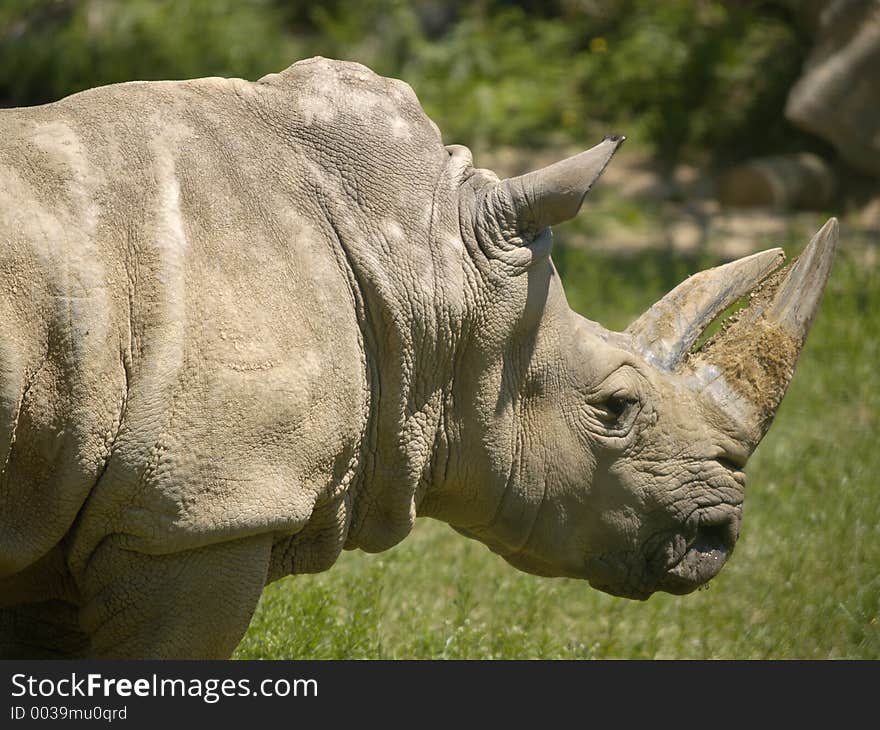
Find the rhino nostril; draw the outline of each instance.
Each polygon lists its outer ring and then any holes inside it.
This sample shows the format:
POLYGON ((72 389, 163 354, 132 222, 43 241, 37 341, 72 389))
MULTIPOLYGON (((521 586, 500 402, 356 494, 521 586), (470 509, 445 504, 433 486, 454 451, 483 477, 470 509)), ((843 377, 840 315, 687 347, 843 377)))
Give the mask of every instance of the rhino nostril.
POLYGON ((746 460, 747 457, 741 457, 738 455, 725 451, 722 455, 717 456, 714 461, 724 468, 732 472, 740 472, 744 469, 746 460))
POLYGON ((704 554, 713 554, 717 557, 726 557, 732 549, 736 540, 735 531, 732 521, 712 524, 702 524, 697 529, 696 535, 690 547, 691 549, 704 554))

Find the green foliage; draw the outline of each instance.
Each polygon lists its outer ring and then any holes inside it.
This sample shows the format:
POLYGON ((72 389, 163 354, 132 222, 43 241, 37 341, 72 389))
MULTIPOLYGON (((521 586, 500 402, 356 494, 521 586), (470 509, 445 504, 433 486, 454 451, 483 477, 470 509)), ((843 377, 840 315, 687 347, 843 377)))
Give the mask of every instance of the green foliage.
POLYGON ((771 4, 733 3, 715 0, 513 3, 499 0, 467 3, 450 0, 329 0, 321 4, 272 0, 13 0, 0 6, 0 99, 16 105, 45 102, 94 85, 125 80, 221 75, 254 78, 285 67, 298 58, 317 55, 361 61, 380 73, 405 79, 412 85, 448 140, 483 149, 503 143, 533 147, 551 139, 584 143, 602 132, 617 128, 669 158, 688 151, 709 150, 733 158, 809 145, 784 122, 782 111, 787 91, 799 72, 809 44, 792 21, 771 4))
MULTIPOLYGON (((817 320, 775 424, 749 464, 743 532, 732 559, 708 589, 682 598, 660 594, 642 603, 609 597, 576 580, 538 578, 520 573, 483 548, 433 521, 420 521, 411 537, 379 557, 347 552, 328 573, 286 579, 269 587, 237 655, 243 659, 276 656, 303 658, 365 656, 385 658, 880 658, 880 493, 875 486, 880 463, 876 440, 880 427, 880 319, 880 273, 844 250, 837 261, 817 320)), ((611 257, 560 248, 555 255, 571 303, 585 314, 610 326, 621 327, 686 275, 718 261, 651 251, 626 257, 611 257)), ((795 254, 807 239, 799 235, 785 247, 795 254)))
POLYGON ((586 107, 580 88, 581 77, 566 63, 547 63, 547 59, 571 59, 577 48, 577 37, 560 21, 529 18, 518 8, 510 8, 491 16, 472 14, 465 17, 439 42, 423 44, 423 51, 404 66, 406 76, 416 88, 428 90, 424 100, 427 112, 435 117, 447 137, 460 139, 477 148, 487 148, 496 144, 543 143, 552 134, 582 133, 586 107))
POLYGON ((86 2, 50 0, 15 0, 0 7, 0 95, 19 105, 47 102, 85 88, 119 81, 185 78, 213 75, 255 78, 287 66, 299 53, 296 43, 283 31, 280 14, 272 0, 195 0, 183 2, 172 0, 93 0, 86 2))
POLYGON ((588 70, 584 85, 599 102, 602 118, 631 117, 637 124, 636 132, 652 142, 660 153, 672 158, 690 143, 711 149, 733 147, 741 155, 767 152, 785 146, 792 131, 782 122, 782 111, 788 90, 798 75, 807 47, 794 25, 777 16, 760 13, 747 4, 681 1, 660 3, 635 1, 604 44, 607 49, 588 70))
POLYGON ((805 144, 785 123, 781 115, 788 89, 799 73, 808 45, 791 21, 749 5, 681 0, 659 3, 642 0, 612 3, 580 3, 539 16, 501 2, 468 5, 440 38, 426 39, 417 18, 417 3, 376 0, 366 3, 338 0, 332 8, 313 13, 320 36, 329 43, 331 55, 359 60, 381 72, 405 78, 417 90, 427 110, 449 139, 484 148, 499 144, 535 146, 553 137, 581 141, 611 127, 625 128, 629 135, 671 158, 689 147, 724 149, 727 155, 744 156, 805 144))

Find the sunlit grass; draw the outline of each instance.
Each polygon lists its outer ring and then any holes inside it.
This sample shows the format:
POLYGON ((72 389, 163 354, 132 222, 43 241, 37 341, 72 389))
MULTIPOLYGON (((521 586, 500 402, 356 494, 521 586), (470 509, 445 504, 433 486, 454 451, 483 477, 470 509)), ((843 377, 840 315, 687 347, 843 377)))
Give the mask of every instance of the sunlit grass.
MULTIPOLYGON (((476 542, 467 541, 442 524, 421 520, 410 537, 394 549, 375 556, 347 552, 328 573, 284 579, 267 588, 250 629, 235 656, 245 658, 880 658, 880 450, 877 443, 880 408, 880 275, 844 250, 837 262, 821 310, 788 395, 767 438, 751 460, 742 535, 732 559, 709 589, 682 598, 660 594, 642 603, 609 597, 578 581, 538 578, 519 573, 476 542)), ((573 307, 610 326, 623 327, 638 311, 707 261, 668 258, 666 253, 648 251, 622 260, 569 249, 556 256, 573 307)), ((805 240, 790 249, 795 254, 805 240)))

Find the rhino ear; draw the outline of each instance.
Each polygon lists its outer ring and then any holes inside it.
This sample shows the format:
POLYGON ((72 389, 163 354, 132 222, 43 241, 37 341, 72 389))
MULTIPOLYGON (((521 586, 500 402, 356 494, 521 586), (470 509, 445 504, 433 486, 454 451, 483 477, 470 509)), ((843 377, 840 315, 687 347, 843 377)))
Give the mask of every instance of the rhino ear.
POLYGON ((516 217, 522 228, 537 232, 547 227, 561 223, 576 216, 586 195, 600 176, 616 151, 625 139, 622 135, 606 136, 602 142, 590 149, 536 171, 502 181, 498 184, 506 193, 514 208, 516 217))

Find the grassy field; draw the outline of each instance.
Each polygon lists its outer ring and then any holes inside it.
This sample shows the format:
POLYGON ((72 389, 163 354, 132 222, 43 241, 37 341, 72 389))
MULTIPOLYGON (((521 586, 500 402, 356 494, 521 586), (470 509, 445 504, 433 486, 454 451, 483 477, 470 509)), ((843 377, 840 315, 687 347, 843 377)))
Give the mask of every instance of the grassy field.
MULTIPOLYGON (((358 659, 363 658, 880 658, 880 452, 878 440, 880 421, 880 276, 875 265, 866 265, 864 254, 848 250, 845 225, 842 249, 817 320, 788 395, 769 434, 750 461, 743 530, 733 558, 709 588, 683 598, 660 594, 642 603, 610 597, 574 580, 537 578, 517 572, 478 543, 468 541, 444 525, 424 519, 401 545, 381 555, 345 553, 331 572, 289 578, 268 586, 249 630, 236 652, 238 658, 358 659)), ((623 259, 560 247, 554 255, 574 309, 617 329, 688 274, 718 262, 706 256, 680 257, 652 249, 623 259)), ((807 238, 782 242, 789 254, 799 252, 807 238)))

